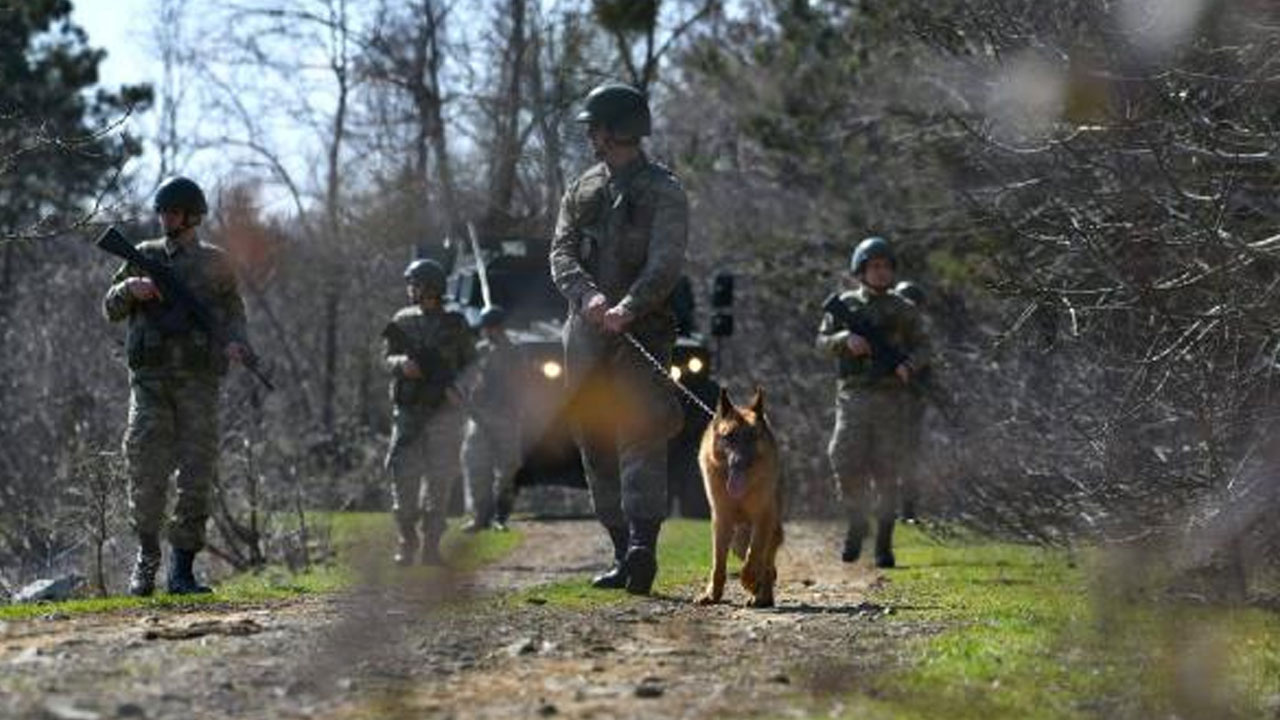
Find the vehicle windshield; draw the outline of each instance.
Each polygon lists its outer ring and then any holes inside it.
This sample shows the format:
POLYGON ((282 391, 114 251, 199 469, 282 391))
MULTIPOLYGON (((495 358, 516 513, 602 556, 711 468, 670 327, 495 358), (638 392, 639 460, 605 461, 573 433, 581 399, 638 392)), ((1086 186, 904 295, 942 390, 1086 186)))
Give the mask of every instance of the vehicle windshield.
MULTIPOLYGON (((498 252, 486 253, 488 278, 493 303, 506 310, 508 325, 518 327, 542 320, 561 320, 566 316, 567 304, 550 279, 545 241, 504 240, 495 244, 498 252)), ((459 271, 453 294, 459 304, 470 309, 479 310, 485 306, 477 271, 473 265, 459 271)))

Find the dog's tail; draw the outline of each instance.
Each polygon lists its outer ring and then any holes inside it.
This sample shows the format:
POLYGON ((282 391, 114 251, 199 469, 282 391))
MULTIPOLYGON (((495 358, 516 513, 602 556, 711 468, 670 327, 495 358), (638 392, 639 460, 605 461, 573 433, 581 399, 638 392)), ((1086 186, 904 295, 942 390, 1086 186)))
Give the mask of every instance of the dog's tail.
POLYGON ((739 523, 734 529, 734 534, 730 546, 735 556, 740 560, 744 560, 749 547, 751 536, 751 526, 747 523, 739 523))

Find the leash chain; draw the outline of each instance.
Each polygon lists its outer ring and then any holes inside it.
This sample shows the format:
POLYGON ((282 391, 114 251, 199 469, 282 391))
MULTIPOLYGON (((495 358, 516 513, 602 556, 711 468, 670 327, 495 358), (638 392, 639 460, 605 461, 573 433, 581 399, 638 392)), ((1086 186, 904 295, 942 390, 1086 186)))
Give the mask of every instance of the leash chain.
POLYGON ((638 341, 632 333, 626 332, 622 335, 659 374, 677 387, 687 399, 691 401, 710 418, 714 418, 715 414, 713 410, 693 393, 687 387, 670 375, 669 371, 638 341))

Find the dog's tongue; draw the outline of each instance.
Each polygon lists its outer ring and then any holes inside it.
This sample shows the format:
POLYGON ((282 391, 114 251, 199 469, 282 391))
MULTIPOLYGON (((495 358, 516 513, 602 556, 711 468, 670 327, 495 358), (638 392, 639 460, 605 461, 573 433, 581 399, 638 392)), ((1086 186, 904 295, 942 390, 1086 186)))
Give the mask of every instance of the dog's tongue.
POLYGON ((748 476, 746 462, 736 462, 732 459, 729 464, 728 474, 727 489, 730 496, 735 499, 741 499, 746 493, 748 482, 748 476))

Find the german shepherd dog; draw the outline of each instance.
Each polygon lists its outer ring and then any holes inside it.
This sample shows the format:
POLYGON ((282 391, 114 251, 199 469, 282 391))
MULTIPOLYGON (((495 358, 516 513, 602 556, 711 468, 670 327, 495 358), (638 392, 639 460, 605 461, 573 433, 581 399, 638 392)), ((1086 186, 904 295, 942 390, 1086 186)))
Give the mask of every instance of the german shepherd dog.
POLYGON ((726 575, 726 559, 731 546, 738 557, 746 559, 739 580, 749 595, 747 607, 773 607, 776 576, 776 553, 783 540, 781 520, 782 488, 777 442, 765 415, 763 391, 758 386, 750 405, 743 407, 734 406, 725 390, 721 390, 714 418, 708 425, 701 440, 699 462, 712 515, 713 537, 713 566, 707 589, 696 599, 699 604, 717 603, 722 599, 726 575))

